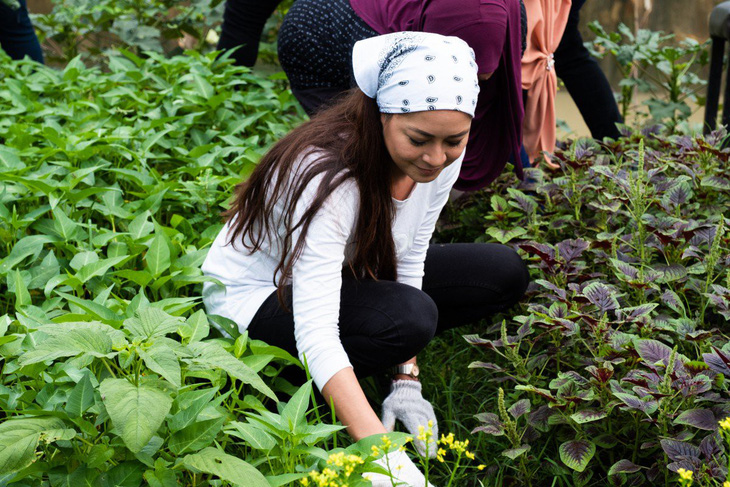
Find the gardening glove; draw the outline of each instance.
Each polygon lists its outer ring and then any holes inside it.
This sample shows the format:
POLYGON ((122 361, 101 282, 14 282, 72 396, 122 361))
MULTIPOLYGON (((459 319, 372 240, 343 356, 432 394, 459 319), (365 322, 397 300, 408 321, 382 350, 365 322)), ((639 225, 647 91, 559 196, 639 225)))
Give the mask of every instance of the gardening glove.
POLYGON ((435 458, 437 451, 436 441, 438 437, 438 428, 434 410, 431 404, 421 396, 422 386, 419 381, 411 380, 395 380, 391 386, 391 391, 382 404, 382 423, 388 431, 393 431, 396 419, 400 420, 408 431, 414 438, 414 444, 417 450, 423 457, 426 453, 425 443, 423 439, 424 434, 419 435, 419 426, 423 426, 427 431, 429 421, 432 421, 432 435, 429 439, 428 448, 428 457, 435 458))
POLYGON ((396 450, 385 455, 374 462, 392 473, 392 478, 383 474, 377 473, 366 473, 364 476, 372 481, 372 487, 393 487, 393 485, 400 487, 434 487, 430 482, 426 483, 424 475, 412 461, 404 451, 396 450))

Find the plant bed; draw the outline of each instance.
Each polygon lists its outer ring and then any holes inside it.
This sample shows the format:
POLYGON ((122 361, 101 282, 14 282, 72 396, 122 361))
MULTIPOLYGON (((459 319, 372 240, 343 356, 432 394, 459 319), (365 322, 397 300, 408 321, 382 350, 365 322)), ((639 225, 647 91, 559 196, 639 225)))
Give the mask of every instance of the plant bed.
POLYGON ((665 136, 657 128, 634 133, 625 128, 623 139, 603 147, 590 140, 579 140, 557 151, 561 169, 553 174, 532 169, 519 190, 513 175, 503 175, 492 190, 472 198, 468 206, 450 212, 451 223, 441 230, 441 240, 467 239, 508 243, 523 251, 534 278, 520 313, 483 333, 465 336, 467 342, 481 350, 483 356, 469 366, 483 371, 472 378, 490 399, 478 411, 476 433, 501 437, 502 458, 494 469, 514 479, 513 485, 674 485, 678 469, 692 470, 699 485, 721 485, 726 478, 728 462, 717 422, 730 415, 726 377, 730 371, 728 324, 730 317, 730 234, 727 230, 730 213, 730 151, 719 149, 724 133, 707 136, 665 136), (485 375, 493 383, 490 389, 482 384, 485 375))

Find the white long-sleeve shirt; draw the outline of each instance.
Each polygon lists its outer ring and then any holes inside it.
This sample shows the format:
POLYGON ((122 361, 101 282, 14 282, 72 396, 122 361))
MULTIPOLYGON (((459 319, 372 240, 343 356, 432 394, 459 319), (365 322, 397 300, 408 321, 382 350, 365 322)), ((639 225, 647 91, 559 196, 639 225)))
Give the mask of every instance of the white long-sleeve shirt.
MULTIPOLYGON (((331 193, 311 222, 302 252, 293 267, 291 280, 296 343, 300 360, 305 356, 314 382, 321 390, 333 375, 351 364, 340 340, 338 323, 343 266, 350 257, 359 205, 359 195, 356 183, 351 178, 331 193)), ((252 254, 238 240, 234 246, 227 244, 230 221, 215 239, 202 267, 204 273, 221 281, 226 289, 205 282, 203 292, 204 303, 209 313, 224 316, 236 322, 241 332, 245 330, 264 301, 275 291, 274 272, 280 258, 279 243, 266 240, 260 250, 252 254)), ((392 230, 396 251, 397 281, 421 289, 425 257, 437 219, 459 174, 463 154, 433 181, 417 184, 406 200, 394 200, 395 212, 392 230)), ((296 210, 294 219, 296 223, 313 198, 321 177, 315 177, 306 188, 296 210)), ((280 221, 285 202, 279 202, 275 208, 274 221, 280 221)), ((310 154, 302 159, 300 167, 305 167, 315 156, 310 154)), ((292 237, 292 245, 296 245, 299 233, 292 237)), ((278 228, 280 238, 285 233, 282 226, 278 228)))

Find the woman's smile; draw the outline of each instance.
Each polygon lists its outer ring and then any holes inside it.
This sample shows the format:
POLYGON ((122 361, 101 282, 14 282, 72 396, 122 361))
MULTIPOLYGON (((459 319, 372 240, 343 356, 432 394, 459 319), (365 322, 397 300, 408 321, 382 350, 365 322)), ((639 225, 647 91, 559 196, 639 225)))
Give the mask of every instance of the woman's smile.
POLYGON ((382 116, 385 143, 394 164, 393 183, 403 178, 408 178, 417 183, 425 183, 433 180, 462 154, 465 148, 471 123, 471 117, 464 113, 451 110, 436 110, 394 115, 382 116))

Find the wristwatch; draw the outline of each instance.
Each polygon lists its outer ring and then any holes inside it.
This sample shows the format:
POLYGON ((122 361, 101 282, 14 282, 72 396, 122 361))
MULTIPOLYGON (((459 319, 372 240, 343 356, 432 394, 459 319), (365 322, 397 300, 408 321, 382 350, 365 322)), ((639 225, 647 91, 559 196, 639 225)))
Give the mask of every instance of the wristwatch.
POLYGON ((395 375, 397 374, 406 375, 416 380, 420 372, 418 365, 414 363, 407 363, 409 364, 399 365, 393 368, 393 374, 395 375))

